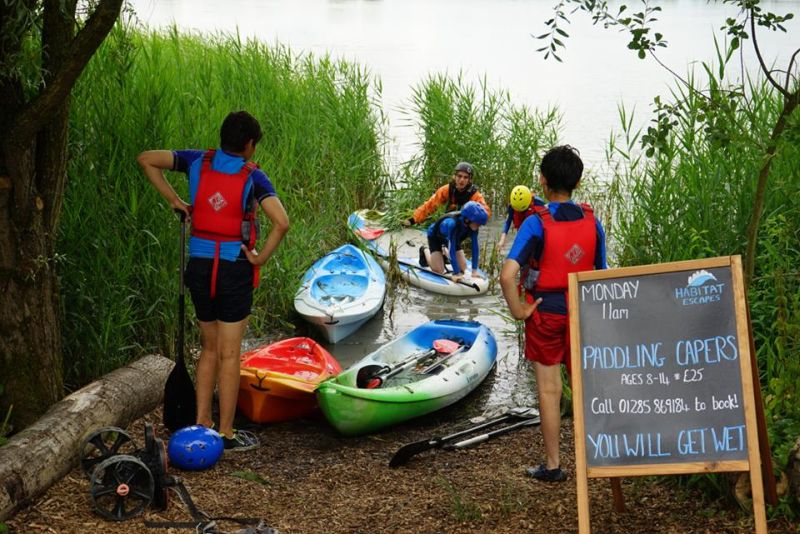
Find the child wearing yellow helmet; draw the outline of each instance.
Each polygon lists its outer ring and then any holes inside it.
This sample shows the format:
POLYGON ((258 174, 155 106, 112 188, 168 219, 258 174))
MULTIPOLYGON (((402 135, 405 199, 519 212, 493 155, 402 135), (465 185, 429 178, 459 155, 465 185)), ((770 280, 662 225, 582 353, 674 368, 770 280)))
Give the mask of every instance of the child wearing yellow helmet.
POLYGON ((528 215, 534 213, 536 205, 544 205, 543 199, 533 195, 530 189, 524 185, 517 185, 511 191, 509 204, 507 210, 507 217, 497 244, 497 251, 502 250, 507 235, 510 230, 512 224, 517 231, 522 223, 528 215))

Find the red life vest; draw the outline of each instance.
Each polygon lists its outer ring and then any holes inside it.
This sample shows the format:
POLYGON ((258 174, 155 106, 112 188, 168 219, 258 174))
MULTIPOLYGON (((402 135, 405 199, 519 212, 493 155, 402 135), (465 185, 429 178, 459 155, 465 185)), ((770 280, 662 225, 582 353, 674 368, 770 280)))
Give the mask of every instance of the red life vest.
MULTIPOLYGON (((212 149, 205 152, 201 166, 198 187, 192 208, 192 236, 216 242, 210 293, 211 298, 215 298, 220 249, 221 242, 245 242, 251 250, 255 246, 257 238, 256 210, 255 199, 249 210, 244 209, 244 200, 245 189, 251 174, 258 166, 251 162, 246 162, 236 174, 228 174, 212 169, 211 164, 216 151, 212 149), (243 226, 248 228, 248 236, 243 236, 243 226)), ((255 265, 253 287, 257 287, 259 279, 259 268, 255 265)))
MULTIPOLYGON (((544 246, 538 262, 538 268, 540 272, 536 285, 536 291, 566 291, 568 287, 568 274, 581 271, 594 270, 595 256, 597 243, 596 224, 592 208, 587 204, 579 204, 585 215, 580 219, 569 221, 554 221, 547 206, 536 206, 535 211, 542 221, 544 238, 544 246)), ((533 260, 530 265, 535 268, 533 260)))
POLYGON ((533 200, 527 210, 521 212, 519 211, 513 210, 513 227, 518 231, 521 225, 528 216, 535 213, 535 206, 533 200))

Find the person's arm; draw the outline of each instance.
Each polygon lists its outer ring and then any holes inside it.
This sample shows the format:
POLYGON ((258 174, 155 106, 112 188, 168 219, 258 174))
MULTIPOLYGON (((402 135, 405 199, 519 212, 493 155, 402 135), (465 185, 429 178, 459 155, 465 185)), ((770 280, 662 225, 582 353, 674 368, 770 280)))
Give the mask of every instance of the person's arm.
POLYGON ((472 246, 471 253, 472 257, 471 259, 472 277, 481 277, 478 275, 479 257, 479 231, 473 231, 471 237, 471 242, 472 246))
POLYGON ((174 167, 174 155, 172 151, 166 150, 153 150, 143 152, 137 157, 137 161, 142 168, 145 175, 158 192, 168 203, 171 208, 175 210, 179 210, 185 213, 188 219, 190 215, 189 210, 189 205, 181 199, 166 179, 164 174, 164 170, 172 170, 174 167))
POLYGON ((289 227, 289 218, 282 204, 277 196, 269 196, 260 201, 260 205, 262 209, 271 221, 271 229, 260 252, 254 250, 248 250, 247 246, 242 243, 242 247, 250 263, 256 265, 263 265, 271 256, 288 231, 289 227))
POLYGON ((517 281, 517 276, 520 270, 520 264, 511 259, 506 259, 503 264, 500 275, 500 284, 502 292, 513 318, 517 320, 527 320, 531 315, 542 300, 541 297, 531 304, 526 301, 521 300, 518 292, 517 281))
POLYGON ((596 230, 597 242, 595 258, 595 269, 599 270, 602 269, 607 269, 606 239, 604 229, 598 218, 596 221, 596 230))
POLYGON ((513 208, 509 205, 507 209, 507 216, 499 239, 496 246, 496 250, 500 251, 504 245, 506 237, 510 230, 511 226, 513 223, 514 214, 513 216, 513 208))
POLYGON ((446 204, 448 201, 449 185, 445 185, 436 190, 436 192, 425 202, 416 209, 413 214, 414 222, 418 224, 425 220, 428 216, 435 212, 439 206, 446 204))
POLYGON ((475 191, 469 200, 475 201, 481 204, 485 209, 487 213, 489 219, 491 219, 492 213, 491 209, 480 191, 475 191))

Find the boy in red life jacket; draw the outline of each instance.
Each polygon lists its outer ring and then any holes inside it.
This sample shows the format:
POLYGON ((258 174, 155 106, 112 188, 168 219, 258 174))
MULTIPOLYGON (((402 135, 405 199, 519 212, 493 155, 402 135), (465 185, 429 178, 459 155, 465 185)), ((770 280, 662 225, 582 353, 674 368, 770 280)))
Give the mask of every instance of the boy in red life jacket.
POLYGON ((460 210, 469 201, 479 202, 485 209, 489 218, 491 218, 491 210, 480 191, 472 182, 474 171, 473 166, 467 162, 459 162, 455 167, 451 181, 447 184, 438 188, 433 195, 413 212, 413 216, 403 221, 405 226, 421 223, 432 214, 441 206, 445 206, 448 212, 460 210))
POLYGON ((537 206, 535 215, 526 218, 501 269, 500 284, 511 314, 516 320, 525 320, 525 358, 533 362, 540 406, 541 424, 545 450, 545 461, 536 468, 528 468, 527 473, 536 479, 549 482, 563 481, 568 477, 560 467, 559 448, 560 434, 561 364, 566 363, 569 369, 570 353, 567 308, 568 273, 606 268, 605 234, 602 225, 594 216, 590 206, 573 202, 571 197, 582 176, 583 164, 576 150, 568 145, 554 147, 542 158, 539 181, 548 202, 547 206, 537 206), (538 265, 539 277, 533 284, 525 283, 525 300, 521 300, 517 287, 517 277, 522 267, 538 265))
POLYGON ((519 230, 522 223, 527 217, 535 212, 535 206, 545 206, 544 200, 537 196, 534 196, 529 188, 523 185, 517 185, 511 191, 509 204, 507 208, 507 216, 499 239, 496 246, 498 252, 502 250, 508 233, 513 225, 515 230, 519 230))
POLYGON ((247 450, 259 445, 259 439, 251 432, 234 430, 233 423, 238 396, 241 344, 251 310, 253 290, 258 281, 258 268, 270 258, 288 230, 289 219, 268 176, 253 163, 249 162, 262 135, 258 121, 245 111, 231 112, 223 122, 220 132, 220 150, 154 150, 141 153, 137 159, 148 179, 173 209, 183 211, 191 223, 189 258, 185 274, 185 284, 189 288, 200 328, 202 348, 196 370, 197 424, 213 428, 212 403, 215 385, 218 391, 220 413, 219 428, 226 451, 247 450), (183 172, 188 176, 190 203, 184 202, 165 178, 163 170, 183 172), (260 252, 256 250, 256 206, 260 206, 271 222, 271 228, 260 252))

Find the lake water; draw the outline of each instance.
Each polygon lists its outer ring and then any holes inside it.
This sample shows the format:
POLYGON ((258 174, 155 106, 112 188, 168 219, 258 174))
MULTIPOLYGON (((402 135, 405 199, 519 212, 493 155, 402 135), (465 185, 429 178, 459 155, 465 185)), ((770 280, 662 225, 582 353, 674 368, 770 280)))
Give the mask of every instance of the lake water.
MULTIPOLYGON (((626 34, 593 26, 586 16, 571 15, 572 23, 564 28, 570 35, 560 63, 535 52, 543 43, 531 37, 545 32, 544 21, 552 17, 552 0, 227 0, 132 0, 131 4, 144 24, 157 28, 174 23, 181 29, 210 33, 239 31, 242 36, 289 45, 295 52, 327 53, 366 65, 383 83, 383 104, 394 140, 393 160, 404 160, 415 152, 416 132, 407 124, 400 110, 407 107, 414 87, 431 74, 463 72, 466 80, 475 82, 484 76, 491 88, 508 90, 515 102, 539 109, 557 106, 564 116, 562 141, 578 147, 587 162, 597 164, 604 160, 604 150, 611 131, 618 128, 618 105, 637 110, 638 124, 646 124, 653 96, 667 95, 673 77, 652 59, 640 60, 626 48, 626 34)), ((682 76, 693 63, 715 59, 712 31, 718 30, 726 17, 737 15, 732 6, 703 0, 672 0, 659 3, 665 7, 656 26, 670 44, 658 54, 661 61, 682 76)), ((758 33, 767 62, 783 66, 800 43, 797 19, 787 23, 787 34, 758 33)), ((797 0, 762 1, 763 9, 783 13, 798 8, 797 0)), ((754 68, 757 60, 746 42, 743 63, 754 68)), ((629 1, 632 10, 638 9, 638 2, 629 1)))
MULTIPOLYGON (((467 80, 475 82, 484 76, 491 88, 508 90, 515 102, 539 109, 557 106, 563 116, 563 141, 578 147, 589 166, 600 166, 611 131, 619 129, 618 105, 637 110, 637 124, 646 124, 653 96, 667 94, 674 78, 651 59, 643 61, 626 49, 626 35, 592 26, 585 16, 573 15, 562 63, 543 59, 536 49, 543 45, 530 35, 543 33, 554 2, 543 0, 252 0, 132 0, 132 4, 142 22, 156 29, 175 23, 179 28, 207 33, 239 31, 242 36, 289 45, 294 51, 333 55, 366 65, 382 82, 382 102, 394 140, 393 161, 401 161, 414 153, 416 133, 405 121, 401 110, 407 107, 413 88, 431 74, 462 72, 467 80)), ((477 393, 477 400, 464 405, 470 413, 495 411, 508 406, 530 405, 535 402, 528 365, 521 361, 514 326, 503 318, 508 312, 498 290, 482 296, 463 298, 445 297, 410 287, 385 306, 385 310, 352 335, 329 349, 345 367, 423 321, 448 317, 475 319, 488 325, 498 337, 498 367, 477 393)), ((660 60, 682 75, 694 64, 715 59, 712 31, 718 29, 726 17, 737 14, 730 6, 698 0, 667 0, 657 28, 669 42, 669 47, 659 53, 660 60)), ((798 45, 798 21, 789 21, 787 34, 761 33, 758 38, 768 62, 783 66, 798 45)), ((798 7, 797 1, 762 1, 764 9, 782 13, 798 7)), ((480 237, 496 239, 502 222, 493 221, 480 237)), ((748 42, 741 62, 755 68, 755 57, 748 42)), ((257 345, 260 340, 248 340, 248 346, 257 345)))

